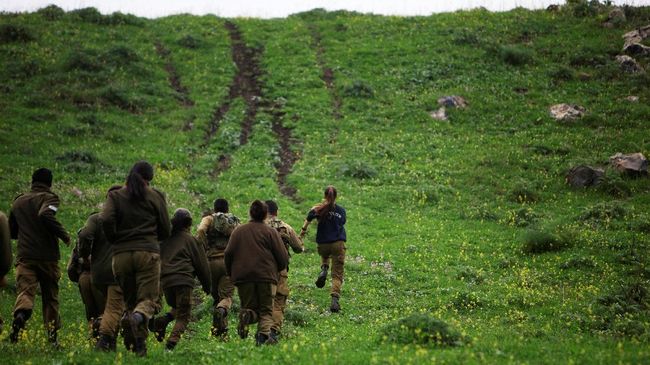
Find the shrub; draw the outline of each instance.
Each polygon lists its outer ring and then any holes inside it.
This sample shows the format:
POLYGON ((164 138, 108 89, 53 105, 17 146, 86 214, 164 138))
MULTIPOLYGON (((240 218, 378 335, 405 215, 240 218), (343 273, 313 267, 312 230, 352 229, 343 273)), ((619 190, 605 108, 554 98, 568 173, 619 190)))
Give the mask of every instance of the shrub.
POLYGON ((624 218, 627 213, 627 209, 617 202, 613 202, 609 203, 600 203, 593 206, 585 209, 583 213, 578 218, 583 221, 593 220, 598 221, 607 221, 616 220, 624 218))
POLYGON ((2 24, 0 27, 0 43, 25 43, 34 40, 34 37, 28 29, 22 26, 10 24, 2 24))
POLYGON ((190 49, 196 49, 200 47, 201 43, 199 39, 191 35, 186 35, 178 40, 178 44, 183 47, 190 49))
POLYGON ((385 341, 403 344, 415 344, 441 346, 457 346, 462 345, 465 341, 459 332, 446 323, 440 320, 424 314, 412 314, 412 315, 402 318, 395 322, 386 325, 382 330, 383 337, 385 341))
POLYGON ((500 59, 504 62, 511 65, 515 66, 519 66, 527 64, 533 62, 533 51, 529 49, 520 46, 512 45, 505 45, 499 47, 497 52, 500 59))
POLYGON ((563 10, 567 11, 570 14, 576 17, 589 17, 597 15, 597 14, 606 7, 597 0, 567 0, 563 10))
POLYGON ((102 19, 103 24, 112 25, 125 25, 142 26, 144 23, 142 19, 134 15, 130 14, 124 14, 120 12, 115 12, 110 15, 106 16, 102 19))
POLYGON ((96 8, 92 7, 88 7, 80 9, 71 11, 70 10, 69 14, 85 22, 96 24, 102 24, 104 21, 104 17, 96 8))
POLYGON ((40 9, 36 12, 36 13, 40 15, 45 19, 51 21, 57 20, 62 18, 65 14, 65 11, 61 8, 53 4, 40 9))
POLYGON ((378 173, 376 169, 363 161, 355 160, 344 164, 341 168, 341 173, 345 176, 363 180, 363 179, 374 178, 378 173))
POLYGON ((351 85, 347 85, 344 89, 343 95, 350 97, 371 98, 374 96, 374 92, 372 88, 365 82, 361 80, 355 80, 351 85))
POLYGON ((310 318, 308 313, 302 310, 296 309, 292 309, 288 308, 285 313, 285 321, 294 325, 295 326, 302 327, 306 326, 309 322, 310 318))
POLYGON ((522 248, 524 253, 533 254, 543 253, 547 252, 560 251, 568 246, 567 241, 554 234, 546 231, 536 230, 529 230, 524 237, 524 244, 522 248))

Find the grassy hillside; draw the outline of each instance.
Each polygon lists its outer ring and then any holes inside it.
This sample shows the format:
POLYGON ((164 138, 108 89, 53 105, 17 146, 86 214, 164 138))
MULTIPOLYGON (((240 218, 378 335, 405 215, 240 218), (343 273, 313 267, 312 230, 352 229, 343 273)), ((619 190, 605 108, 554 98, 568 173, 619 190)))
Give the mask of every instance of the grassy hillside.
MULTIPOLYGON (((235 214, 245 218, 252 199, 277 199, 281 217, 297 228, 328 183, 339 188, 339 203, 348 210, 348 249, 340 315, 329 314, 329 291, 314 288, 319 262, 312 228, 304 255, 293 255, 289 281, 292 292, 282 339, 277 347, 255 348, 253 339, 239 340, 232 315, 230 342, 210 338, 207 302, 197 308, 198 321, 172 354, 150 337, 148 358, 139 360, 119 346, 117 354, 92 353, 77 287, 66 278, 61 278, 62 352, 48 349, 38 300, 25 341, 13 346, 7 340, 13 297, 14 273, 9 274, 9 287, 0 291, 0 312, 6 323, 0 339, 3 363, 307 363, 650 363, 650 271, 648 267, 650 186, 647 178, 627 179, 610 170, 600 188, 574 189, 565 184, 565 173, 575 165, 605 166, 612 154, 640 152, 650 157, 650 76, 622 72, 614 58, 622 50, 624 32, 650 23, 650 8, 626 8, 627 21, 603 28, 608 10, 579 1, 556 12, 517 9, 502 14, 479 10, 405 18, 317 10, 273 20, 235 19, 181 15, 149 20, 121 14, 101 15, 92 8, 66 13, 53 6, 30 14, 0 14, 0 210, 7 212, 14 197, 28 188, 32 170, 45 165, 55 171, 54 189, 63 201, 58 217, 72 233, 81 227, 89 213, 97 211, 109 186, 123 181, 132 163, 143 158, 156 165, 155 186, 167 193, 169 208, 188 207, 197 219, 216 197, 227 197, 235 214), (568 102, 586 107, 586 116, 573 122, 559 123, 549 116, 550 105, 568 102), (449 121, 432 120, 440 96, 461 95, 470 104, 464 109, 448 109, 449 121), (449 347, 424 335, 437 325, 440 319, 459 335, 449 347)), ((648 58, 638 58, 649 69, 648 58)))

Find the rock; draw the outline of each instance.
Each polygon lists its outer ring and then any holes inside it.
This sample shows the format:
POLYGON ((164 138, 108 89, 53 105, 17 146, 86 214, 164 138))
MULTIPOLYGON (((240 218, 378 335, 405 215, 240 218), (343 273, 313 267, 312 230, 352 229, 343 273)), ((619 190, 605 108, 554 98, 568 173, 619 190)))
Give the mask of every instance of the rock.
POLYGON ((583 116, 586 110, 585 108, 577 105, 565 104, 557 104, 550 107, 550 113, 552 117, 559 121, 567 121, 574 120, 583 116))
POLYGON ((449 119, 448 118, 445 107, 442 107, 437 110, 430 113, 430 116, 434 119, 443 121, 447 121, 449 119))
POLYGON ((625 72, 630 73, 642 73, 646 71, 638 64, 636 60, 629 56, 625 55, 616 55, 616 60, 620 65, 621 69, 625 72))
POLYGON ((630 95, 631 96, 627 96, 625 99, 630 102, 634 103, 639 102, 639 98, 638 96, 634 96, 630 95))
POLYGON ((616 7, 609 12, 608 17, 606 22, 614 25, 618 25, 623 23, 626 22, 626 18, 625 13, 622 8, 616 7))
POLYGON ((648 162, 642 153, 635 153, 624 155, 621 153, 617 153, 610 157, 610 163, 613 168, 620 172, 633 176, 639 176, 648 174, 648 162))
POLYGON ((650 25, 646 25, 648 26, 641 27, 633 31, 631 31, 623 35, 624 41, 623 52, 634 55, 650 55, 650 47, 646 46, 642 44, 643 40, 650 37, 650 25))
POLYGON ((463 108, 467 107, 468 104, 466 100, 462 97, 454 95, 450 96, 446 96, 442 97, 437 100, 438 104, 443 107, 456 108, 463 108))
POLYGON ((595 186, 601 183, 604 178, 604 170, 599 168, 595 168, 588 166, 584 165, 580 165, 570 169, 570 170, 565 177, 565 182, 573 187, 586 187, 595 186))

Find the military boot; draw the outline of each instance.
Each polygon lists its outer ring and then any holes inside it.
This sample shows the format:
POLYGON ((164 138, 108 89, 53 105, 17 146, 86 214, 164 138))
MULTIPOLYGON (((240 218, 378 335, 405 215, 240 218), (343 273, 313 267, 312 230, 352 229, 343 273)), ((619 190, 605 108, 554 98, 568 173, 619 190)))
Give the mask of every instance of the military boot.
POLYGON ((257 333, 255 337, 256 337, 256 346, 261 346, 261 345, 266 343, 269 339, 269 336, 261 333, 257 333))
POLYGON ((177 342, 169 341, 168 341, 165 346, 165 349, 168 351, 173 351, 177 344, 177 342))
POLYGON ((101 334, 95 346, 95 350, 98 351, 108 352, 112 350, 113 345, 116 341, 117 340, 113 337, 108 335, 101 334))
POLYGON ((330 310, 332 313, 336 313, 340 311, 339 297, 333 296, 331 298, 331 303, 330 310))
POLYGON ((166 333, 166 329, 169 323, 174 320, 174 316, 168 312, 164 316, 153 318, 149 321, 149 330, 155 333, 155 337, 158 342, 162 342, 164 340, 166 333))
POLYGON ((147 355, 146 341, 146 337, 136 337, 135 339, 133 352, 139 357, 143 357, 147 355))
POLYGON ((227 309, 221 307, 217 307, 214 311, 213 317, 212 324, 211 332, 214 337, 219 337, 226 334, 228 332, 227 321, 227 313, 228 315, 227 309))
POLYGON ((136 326, 132 324, 131 317, 130 313, 126 312, 122 317, 120 323, 122 330, 123 339, 125 348, 130 351, 133 351, 135 344, 135 340, 136 326))
POLYGON ((315 284, 318 288, 324 288, 327 277, 329 266, 325 264, 324 263, 321 267, 321 271, 318 276, 316 281, 315 284))
POLYGON ((239 316, 239 324, 237 330, 239 335, 241 339, 245 339, 248 337, 249 329, 248 331, 248 326, 251 322, 251 313, 248 311, 250 310, 242 309, 239 316))
POLYGON ((26 322, 29 318, 31 314, 31 311, 19 310, 15 314, 10 335, 10 343, 17 343, 20 335, 20 332, 24 329, 26 322))

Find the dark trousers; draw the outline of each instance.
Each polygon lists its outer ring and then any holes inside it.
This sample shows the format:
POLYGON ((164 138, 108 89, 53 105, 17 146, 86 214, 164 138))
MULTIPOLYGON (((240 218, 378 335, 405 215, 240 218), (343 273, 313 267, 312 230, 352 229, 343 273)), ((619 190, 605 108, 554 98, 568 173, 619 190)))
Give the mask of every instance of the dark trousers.
POLYGON ((284 321, 284 312, 286 307, 287 299, 289 294, 288 281, 288 271, 285 269, 279 273, 279 279, 276 292, 274 299, 273 306, 273 311, 272 315, 273 321, 272 329, 276 331, 276 332, 280 332, 282 326, 284 321))
POLYGON ((247 311, 250 315, 251 320, 248 324, 258 322, 258 328, 257 332, 269 336, 273 323, 273 302, 276 290, 276 285, 271 283, 263 282, 252 282, 248 283, 236 284, 241 303, 240 320, 243 313, 247 311))
POLYGON ((104 309, 106 302, 106 293, 101 291, 101 289, 94 285, 92 279, 92 274, 86 271, 81 273, 78 281, 81 297, 85 308, 86 318, 89 322, 100 317, 104 311, 104 309))
POLYGON ((167 341, 176 343, 180 340, 181 336, 185 331, 190 320, 192 305, 192 298, 193 288, 190 286, 176 286, 164 289, 164 292, 167 303, 172 307, 171 313, 175 320, 175 324, 167 341))
POLYGON ((100 334, 109 336, 114 338, 117 337, 119 326, 119 321, 125 309, 125 307, 122 290, 119 285, 109 285, 106 289, 106 305, 102 317, 99 332, 100 334))
POLYGON ((235 288, 226 272, 225 262, 223 257, 210 259, 209 264, 211 275, 211 294, 214 300, 214 306, 223 308, 229 311, 232 304, 232 298, 235 288))

